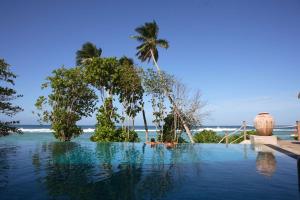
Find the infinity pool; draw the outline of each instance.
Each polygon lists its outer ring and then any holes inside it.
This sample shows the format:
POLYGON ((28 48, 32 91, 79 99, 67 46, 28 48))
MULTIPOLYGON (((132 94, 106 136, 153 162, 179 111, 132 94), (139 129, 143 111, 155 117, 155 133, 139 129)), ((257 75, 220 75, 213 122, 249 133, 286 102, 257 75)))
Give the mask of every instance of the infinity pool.
POLYGON ((185 144, 169 149, 162 145, 151 147, 142 143, 95 143, 84 140, 65 143, 50 141, 26 140, 26 136, 21 140, 13 140, 8 137, 0 139, 0 199, 131 199, 227 199, 236 200, 241 199, 245 200, 252 199, 299 199, 298 172, 296 160, 264 146, 234 145, 198 144, 185 144))

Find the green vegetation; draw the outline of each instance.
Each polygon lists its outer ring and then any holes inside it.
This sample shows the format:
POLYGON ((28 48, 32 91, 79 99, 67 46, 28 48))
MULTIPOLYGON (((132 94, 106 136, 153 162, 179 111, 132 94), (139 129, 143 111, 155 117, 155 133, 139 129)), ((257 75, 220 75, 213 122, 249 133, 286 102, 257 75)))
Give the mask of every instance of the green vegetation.
POLYGON ((52 89, 48 97, 42 96, 37 99, 36 108, 39 110, 38 115, 40 122, 50 122, 53 129, 55 137, 63 141, 68 141, 82 133, 82 130, 75 124, 83 117, 90 116, 96 109, 96 100, 100 99, 101 104, 98 110, 97 117, 97 122, 95 132, 91 139, 93 141, 127 141, 134 142, 139 141, 137 134, 134 130, 134 119, 138 112, 142 111, 143 95, 142 81, 139 74, 139 69, 135 67, 133 61, 125 56, 120 59, 113 57, 101 58, 102 49, 98 49, 91 43, 85 43, 82 47, 76 54, 76 62, 81 66, 68 69, 62 68, 53 71, 53 76, 47 78, 47 82, 42 85, 43 89, 49 87, 52 89), (118 109, 114 105, 117 100, 123 105, 123 111, 121 115, 117 113, 118 109), (132 119, 132 127, 125 126, 124 121, 132 119), (116 129, 116 124, 122 122, 122 129, 116 129), (99 92, 99 98, 96 95, 96 91, 99 92), (45 110, 48 106, 51 110, 45 110))
MULTIPOLYGON (((6 63, 4 59, 0 59, 0 79, 1 83, 0 90, 0 113, 6 116, 11 117, 18 113, 18 112, 22 111, 22 108, 18 106, 12 105, 12 101, 20 97, 22 97, 22 95, 18 95, 16 91, 12 88, 10 87, 15 84, 14 80, 16 76, 10 69, 10 65, 6 63)), ((0 136, 4 136, 9 134, 12 133, 21 133, 21 132, 18 128, 13 125, 15 125, 19 123, 19 121, 2 121, 2 119, 1 118, 0 125, 0 136)))
POLYGON ((99 90, 101 100, 103 104, 98 111, 95 134, 92 139, 94 141, 129 141, 133 142, 138 141, 137 135, 134 131, 130 131, 130 128, 123 125, 126 118, 131 118, 132 122, 132 129, 134 129, 134 118, 136 117, 137 113, 141 111, 142 107, 143 90, 140 77, 138 73, 138 69, 133 65, 133 61, 127 57, 123 57, 119 60, 116 58, 112 57, 110 58, 94 58, 84 63, 85 78, 88 83, 99 90), (123 106, 122 117, 117 112, 117 108, 113 105, 116 97, 123 106), (115 124, 120 122, 122 123, 122 130, 116 130, 115 124))
POLYGON ((198 143, 218 143, 222 138, 222 136, 217 134, 217 133, 211 130, 204 130, 200 132, 195 134, 194 137, 195 142, 198 143))
POLYGON ((156 128, 156 130, 158 134, 158 141, 162 141, 163 133, 163 125, 162 125, 166 116, 167 110, 166 106, 165 105, 165 89, 169 90, 167 91, 172 91, 172 88, 175 81, 174 77, 162 71, 160 77, 159 74, 153 70, 151 69, 146 70, 148 71, 143 71, 143 86, 145 90, 145 94, 151 97, 151 102, 153 113, 153 121, 152 121, 156 128))
MULTIPOLYGON (((240 134, 230 136, 229 139, 229 143, 233 142, 235 143, 239 143, 243 141, 244 140, 243 135, 244 135, 242 131, 240 134)), ((252 131, 247 131, 247 139, 251 139, 249 137, 249 135, 256 135, 256 131, 254 130, 250 130, 252 131)))
POLYGON ((86 43, 82 45, 82 49, 77 51, 76 54, 76 65, 79 66, 85 62, 86 61, 92 59, 90 58, 100 57, 102 53, 102 49, 101 48, 97 48, 96 45, 95 45, 90 42, 86 42, 86 43))
MULTIPOLYGON (((142 43, 140 45, 136 47, 137 51, 137 55, 139 59, 143 62, 152 60, 156 68, 161 80, 162 83, 163 81, 163 75, 160 68, 157 63, 159 56, 157 47, 161 47, 166 49, 169 48, 169 44, 167 40, 163 39, 158 39, 159 28, 155 21, 151 22, 148 22, 143 25, 136 28, 135 30, 138 34, 138 35, 131 37, 135 39, 140 43, 142 43)), ((164 95, 167 96, 183 126, 192 144, 193 143, 194 143, 192 135, 190 130, 188 126, 180 108, 178 108, 177 102, 176 102, 168 89, 169 88, 161 87, 164 91, 164 95)))
POLYGON ((54 131, 54 136, 58 139, 62 141, 70 141, 74 137, 78 136, 82 133, 82 129, 76 125, 76 122, 80 120, 82 117, 86 117, 90 116, 93 112, 96 101, 96 96, 93 90, 89 86, 88 84, 83 81, 84 75, 81 67, 78 67, 67 69, 63 67, 53 71, 51 76, 48 77, 46 82, 42 85, 42 89, 51 88, 51 93, 47 96, 40 96, 37 100, 35 105, 39 112, 38 114, 40 122, 51 123, 52 128, 54 131))
POLYGON ((200 107, 198 98, 196 102, 184 99, 188 99, 183 92, 178 97, 173 90, 174 88, 180 91, 175 85, 179 83, 174 77, 165 72, 161 71, 157 64, 157 61, 159 56, 157 47, 168 48, 169 44, 166 40, 158 39, 159 28, 155 22, 146 23, 142 26, 135 29, 139 35, 134 37, 137 41, 142 43, 137 47, 137 57, 143 62, 153 60, 156 67, 157 71, 150 69, 143 70, 135 65, 133 59, 124 56, 120 58, 114 57, 101 57, 102 52, 102 48, 97 48, 95 44, 88 42, 83 44, 81 48, 76 53, 76 62, 77 66, 69 69, 61 68, 53 71, 53 75, 47 78, 47 82, 42 85, 42 89, 46 88, 51 89, 48 95, 39 97, 35 105, 39 112, 37 114, 41 122, 51 123, 55 137, 62 141, 68 141, 82 133, 82 129, 75 124, 82 118, 90 116, 96 111, 96 129, 90 140, 104 142, 118 142, 125 141, 134 142, 139 141, 138 135, 135 131, 135 119, 138 113, 142 111, 146 134, 148 130, 146 115, 144 109, 144 95, 150 96, 153 113, 153 123, 155 124, 158 134, 158 141, 167 142, 181 142, 185 141, 180 137, 184 128, 193 143, 193 139, 189 130, 191 127, 199 125, 200 119, 196 116, 200 107), (170 112, 174 114, 167 117, 168 109, 166 105, 166 97, 172 105, 170 112), (176 121, 171 125, 171 120, 176 121), (97 99, 100 105, 96 105, 97 99), (116 127, 121 124, 121 128, 116 127))
MULTIPOLYGON (((225 135, 219 135, 215 132, 211 130, 204 130, 194 135, 194 139, 196 143, 218 143, 221 141, 224 136, 225 135)), ((244 139, 243 137, 244 133, 242 132, 239 134, 229 136, 228 142, 230 143, 232 142, 235 144, 237 144, 243 141, 244 139)), ((252 131, 247 131, 247 135, 256 135, 256 131, 252 131)), ((224 143, 226 142, 225 139, 221 142, 224 143)), ((249 136, 247 136, 247 139, 249 139, 249 136)))
POLYGON ((164 118, 163 133, 164 134, 158 135, 158 140, 162 142, 173 142, 182 143, 186 143, 186 142, 181 136, 183 131, 183 127, 180 121, 176 120, 176 114, 173 112, 171 112, 164 118))

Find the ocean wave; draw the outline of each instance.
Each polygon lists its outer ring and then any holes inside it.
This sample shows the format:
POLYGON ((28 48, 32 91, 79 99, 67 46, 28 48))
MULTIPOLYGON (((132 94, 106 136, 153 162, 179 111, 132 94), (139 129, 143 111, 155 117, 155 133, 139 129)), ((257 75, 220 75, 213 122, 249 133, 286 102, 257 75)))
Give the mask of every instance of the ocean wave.
POLYGON ((275 133, 276 131, 281 132, 293 132, 297 130, 295 129, 274 129, 275 133))
MULTIPOLYGON (((231 132, 235 131, 239 128, 222 128, 218 127, 216 128, 206 127, 208 128, 203 127, 205 128, 194 129, 190 131, 195 132, 200 132, 204 130, 209 130, 217 132, 226 132, 224 131, 231 132)), ((19 129, 23 132, 38 133, 50 133, 54 132, 53 129, 47 128, 21 128, 19 129)), ((294 129, 283 129, 277 128, 273 130, 275 131, 273 132, 293 132, 296 130, 294 129)), ((85 133, 93 133, 95 130, 95 128, 84 128, 83 131, 85 133)), ((137 129, 134 131, 141 132, 145 132, 145 129, 137 129)), ((147 131, 152 132, 156 132, 156 130, 154 129, 150 129, 147 131)), ((255 130, 253 129, 247 129, 247 131, 251 130, 255 130)), ((242 129, 241 131, 243 131, 242 129)))
POLYGON ((28 128, 21 128, 19 129, 23 132, 40 132, 38 133, 43 132, 48 133, 49 132, 53 132, 53 130, 48 128, 36 128, 32 129, 28 128))
MULTIPOLYGON (((49 133, 54 132, 53 129, 45 128, 36 128, 32 129, 28 128, 21 128, 19 129, 23 132, 38 133, 49 133)), ((87 129, 83 129, 84 134, 85 133, 89 133, 94 132, 95 129, 93 128, 85 128, 87 129)))
MULTIPOLYGON (((137 129, 134 131, 139 132, 145 132, 145 129, 137 129)), ((154 129, 148 129, 148 132, 156 132, 156 130, 154 129)))
MULTIPOLYGON (((19 129, 23 132, 30 132, 35 133, 33 132, 40 133, 45 133, 54 132, 53 129, 47 128, 21 128, 19 129)), ((217 132, 230 131, 234 131, 237 129, 233 128, 202 128, 198 129, 194 129, 190 131, 195 132, 199 132, 205 130, 211 130, 217 132)), ((93 128, 86 128, 82 130, 84 131, 82 132, 87 133, 91 133, 95 131, 95 129, 93 128)), ((134 131, 141 132, 145 132, 145 129, 137 129, 134 131)), ((149 129, 148 132, 156 132, 156 130, 154 129, 149 129)))
POLYGON ((238 129, 236 128, 222 128, 218 127, 216 128, 200 128, 195 130, 191 130, 193 131, 200 132, 206 130, 210 130, 216 132, 232 131, 234 131, 238 129))
POLYGON ((86 128, 88 129, 83 129, 83 132, 86 133, 91 133, 95 131, 95 129, 93 128, 86 128))

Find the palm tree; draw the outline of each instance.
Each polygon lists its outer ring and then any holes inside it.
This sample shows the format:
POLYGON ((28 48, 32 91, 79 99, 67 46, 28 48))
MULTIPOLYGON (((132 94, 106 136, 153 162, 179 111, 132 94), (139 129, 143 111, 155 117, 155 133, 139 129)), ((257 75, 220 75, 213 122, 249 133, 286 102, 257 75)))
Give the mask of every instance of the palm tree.
POLYGON ((102 49, 101 48, 97 48, 94 44, 90 42, 87 42, 83 44, 81 49, 76 52, 76 65, 81 65, 85 60, 96 57, 100 57, 102 53, 102 49))
MULTIPOLYGON (((168 41, 164 39, 158 39, 159 28, 156 22, 154 21, 152 22, 148 22, 141 26, 136 28, 135 31, 139 34, 137 35, 132 37, 142 44, 136 47, 137 51, 137 55, 139 59, 143 62, 152 60, 157 69, 158 72, 162 79, 162 77, 160 68, 158 65, 157 61, 159 56, 157 46, 167 49, 169 45, 168 41)), ((192 135, 190 131, 175 102, 168 91, 165 88, 165 93, 166 93, 170 102, 173 106, 175 111, 179 117, 182 123, 191 142, 191 143, 195 143, 194 142, 192 135)))

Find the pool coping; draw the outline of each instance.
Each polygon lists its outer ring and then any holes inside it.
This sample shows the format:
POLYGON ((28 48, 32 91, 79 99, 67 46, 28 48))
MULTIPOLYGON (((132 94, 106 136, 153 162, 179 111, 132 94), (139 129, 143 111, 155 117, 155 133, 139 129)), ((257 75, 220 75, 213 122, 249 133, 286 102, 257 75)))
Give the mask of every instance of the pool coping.
POLYGON ((300 158, 300 155, 294 153, 285 149, 281 148, 280 146, 276 146, 271 144, 265 144, 265 146, 267 146, 275 150, 288 156, 297 160, 300 158))

